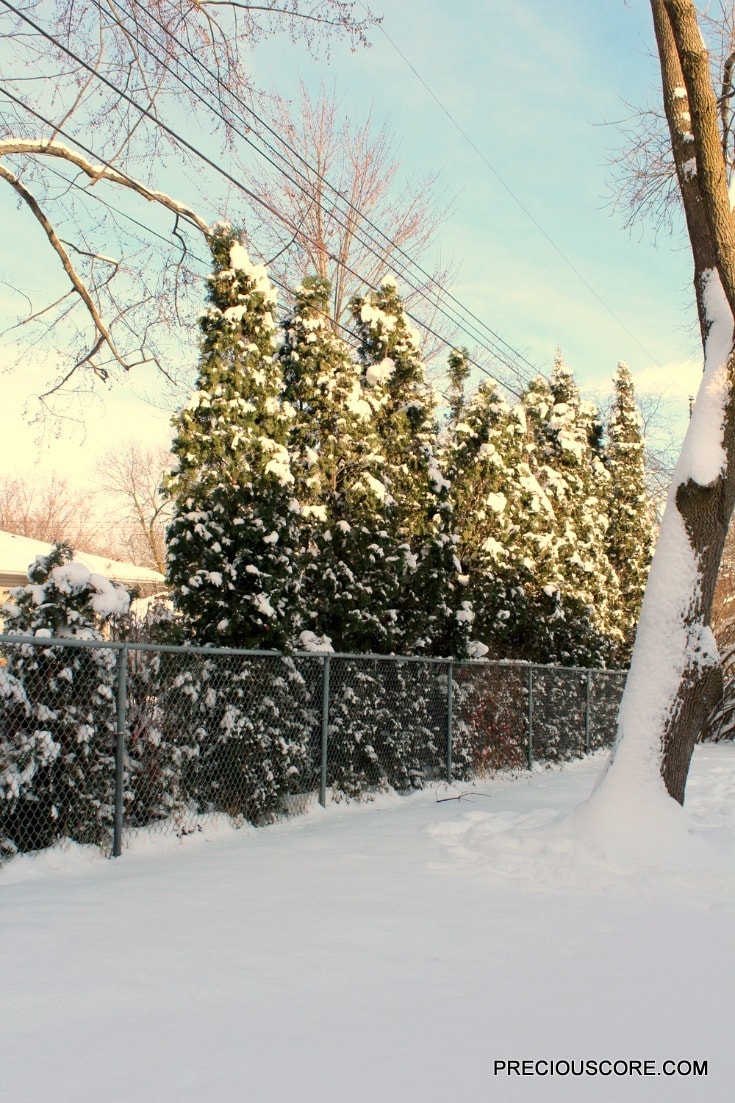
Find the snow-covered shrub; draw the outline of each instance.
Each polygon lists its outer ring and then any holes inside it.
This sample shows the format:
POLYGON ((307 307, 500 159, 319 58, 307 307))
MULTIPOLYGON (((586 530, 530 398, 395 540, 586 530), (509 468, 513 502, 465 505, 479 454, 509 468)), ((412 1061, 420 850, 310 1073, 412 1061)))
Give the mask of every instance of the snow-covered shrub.
POLYGON ((258 824, 274 820, 286 809, 289 797, 313 790, 317 785, 314 752, 319 717, 315 709, 316 688, 312 674, 317 672, 316 662, 306 667, 304 661, 278 657, 208 656, 204 653, 176 654, 175 677, 167 679, 161 708, 169 728, 168 742, 178 738, 182 756, 182 792, 191 810, 202 814, 220 812, 258 824))
POLYGON ((145 826, 169 818, 183 822, 191 810, 189 775, 195 767, 197 755, 196 735, 183 722, 180 706, 183 698, 177 680, 180 666, 179 655, 175 653, 130 649, 127 654, 127 697, 124 814, 126 827, 145 826))
POLYGON ((436 665, 388 660, 333 659, 332 663, 329 732, 328 783, 334 795, 355 798, 380 790, 408 791, 418 788, 443 771, 446 761, 446 679, 436 665))
POLYGON ((556 667, 543 668, 535 667, 533 673, 533 756, 536 761, 564 761, 581 756, 585 749, 585 727, 587 674, 578 670, 566 670, 556 667))
POLYGON ((334 797, 358 798, 368 792, 385 786, 374 742, 375 725, 374 717, 383 692, 373 662, 336 659, 331 662, 328 767, 327 781, 334 797))
POLYGON ((42 641, 56 636, 74 641, 102 641, 100 627, 106 618, 124 612, 128 603, 127 592, 73 560, 72 548, 60 543, 48 556, 38 557, 29 569, 29 585, 15 589, 3 611, 8 635, 33 636, 39 642, 6 645, 0 697, 0 735, 3 743, 0 764, 0 835, 5 849, 32 850, 46 846, 58 838, 68 837, 80 842, 100 844, 109 839, 113 817, 114 760, 116 721, 116 656, 113 649, 44 645, 42 641))

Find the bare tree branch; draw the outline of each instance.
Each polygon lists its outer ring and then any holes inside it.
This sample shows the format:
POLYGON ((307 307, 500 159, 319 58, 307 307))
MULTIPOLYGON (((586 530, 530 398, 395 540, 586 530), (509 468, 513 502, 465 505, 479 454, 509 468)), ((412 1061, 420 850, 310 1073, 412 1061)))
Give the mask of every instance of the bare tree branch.
MULTIPOLYGON (((171 379, 191 359, 192 329, 190 323, 198 304, 192 290, 209 266, 195 256, 190 231, 207 236, 210 221, 227 213, 237 196, 237 223, 249 223, 262 198, 244 188, 240 148, 244 110, 255 101, 249 69, 251 51, 259 39, 285 29, 314 49, 327 38, 344 38, 353 46, 362 42, 377 18, 352 0, 283 0, 208 4, 189 0, 0 0, 0 68, 2 72, 3 126, 0 140, 1 178, 44 228, 45 240, 60 260, 59 275, 74 289, 71 298, 57 286, 54 266, 38 265, 37 291, 50 305, 32 302, 21 325, 25 346, 54 343, 66 386, 82 367, 104 378, 138 363, 155 363, 171 379), (218 153, 198 148, 190 139, 196 128, 179 131, 182 109, 221 145, 218 153), (135 197, 173 215, 173 229, 161 234, 155 213, 139 218, 126 196, 135 197), (121 209, 96 194, 107 183, 118 192, 121 209), (118 267, 99 272, 100 257, 115 255, 118 267), (161 183, 175 178, 174 188, 161 183)), ((271 206, 270 217, 278 217, 278 204, 271 206)), ((290 236, 297 226, 286 219, 290 236)), ((2 324, 9 338, 13 328, 2 324)))
POLYGON ((119 353, 102 318, 87 288, 76 272, 67 252, 37 201, 16 176, 9 171, 4 165, 0 164, 0 177, 9 183, 30 209, 44 230, 52 248, 60 259, 65 272, 74 289, 84 303, 99 334, 99 338, 87 359, 91 359, 104 342, 107 346, 117 362, 126 370, 130 367, 119 353))
POLYGON ((45 156, 57 158, 74 165, 90 178, 92 185, 102 180, 127 188, 135 192, 150 202, 155 202, 192 222, 206 235, 210 232, 207 223, 188 205, 178 202, 166 193, 150 188, 141 182, 107 165, 95 164, 79 153, 62 143, 56 141, 34 140, 12 137, 0 140, 0 157, 15 154, 45 156))

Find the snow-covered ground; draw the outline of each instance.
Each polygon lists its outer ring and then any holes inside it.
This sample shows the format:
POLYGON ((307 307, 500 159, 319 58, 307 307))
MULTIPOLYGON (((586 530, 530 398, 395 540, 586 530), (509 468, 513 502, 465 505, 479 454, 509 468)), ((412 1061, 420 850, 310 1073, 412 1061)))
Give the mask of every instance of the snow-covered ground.
POLYGON ((586 817, 558 821, 590 792, 601 757, 527 775, 323 810, 260 831, 219 827, 182 840, 143 838, 117 862, 72 847, 12 861, 0 873, 0 1097, 14 1103, 251 1103, 364 1103, 476 1101, 730 1101, 735 1091, 733 968, 735 892, 735 746, 698 748, 688 793, 689 830, 631 847, 629 836, 573 838, 586 817), (562 1062, 553 1074, 517 1075, 495 1070, 496 1061, 562 1062), (570 1061, 618 1061, 618 1075, 563 1075, 570 1061), (663 1075, 664 1062, 707 1062, 707 1076, 663 1075), (627 1071, 646 1061, 650 1076, 627 1071))

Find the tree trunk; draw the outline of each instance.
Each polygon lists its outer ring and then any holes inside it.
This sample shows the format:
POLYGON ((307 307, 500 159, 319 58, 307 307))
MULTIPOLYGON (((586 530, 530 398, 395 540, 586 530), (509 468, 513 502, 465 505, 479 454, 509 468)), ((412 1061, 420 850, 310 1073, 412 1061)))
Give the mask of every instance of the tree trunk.
POLYGON ((721 668, 709 622, 715 586, 735 497, 735 363, 733 352, 733 316, 735 312, 735 237, 719 130, 717 102, 712 86, 709 63, 691 0, 650 0, 661 63, 664 100, 694 260, 694 281, 705 354, 704 376, 673 481, 648 582, 628 679, 619 717, 618 736, 609 767, 598 791, 607 794, 637 786, 640 795, 665 792, 682 804, 692 752, 721 688, 721 668))

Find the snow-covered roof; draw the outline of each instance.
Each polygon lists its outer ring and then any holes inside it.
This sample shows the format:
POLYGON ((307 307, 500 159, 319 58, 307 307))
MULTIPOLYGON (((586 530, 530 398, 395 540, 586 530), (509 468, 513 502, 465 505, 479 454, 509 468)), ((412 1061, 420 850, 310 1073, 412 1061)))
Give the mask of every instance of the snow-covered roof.
MULTIPOLYGON (((25 584, 28 580, 28 568, 38 556, 49 554, 54 545, 0 530, 0 589, 7 589, 25 584)), ((135 587, 142 593, 150 593, 165 586, 164 576, 156 571, 136 565, 82 552, 75 552, 74 560, 81 563, 91 571, 129 587, 135 587)))

